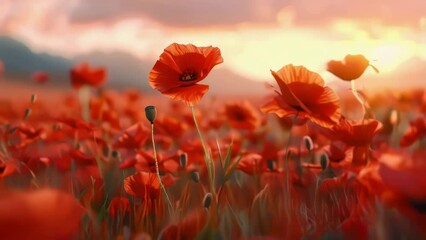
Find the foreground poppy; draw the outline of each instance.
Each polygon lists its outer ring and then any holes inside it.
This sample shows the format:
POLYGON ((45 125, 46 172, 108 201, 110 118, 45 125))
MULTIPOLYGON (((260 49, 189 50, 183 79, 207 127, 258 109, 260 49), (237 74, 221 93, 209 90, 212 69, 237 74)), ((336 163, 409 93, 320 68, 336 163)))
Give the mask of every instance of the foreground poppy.
POLYGON ((85 211, 81 205, 71 195, 56 190, 48 189, 44 189, 31 192, 9 191, 4 191, 0 193, 0 223, 1 239, 72 239, 76 232, 79 226, 81 217, 83 216, 85 211))
POLYGON ((276 113, 280 118, 298 115, 297 116, 302 119, 308 119, 324 127, 330 127, 339 121, 341 115, 339 109, 339 98, 332 89, 328 87, 324 87, 324 82, 319 74, 311 71, 302 66, 294 66, 291 64, 283 67, 277 72, 271 71, 271 72, 279 86, 280 92, 276 90, 275 91, 278 95, 273 98, 261 108, 262 111, 268 113, 276 113))
POLYGON ((105 68, 93 68, 86 63, 81 64, 73 67, 70 71, 71 83, 73 88, 77 89, 83 86, 84 85, 89 85, 93 87, 98 87, 102 85, 106 80, 107 73, 105 68))
POLYGON ((364 72, 369 65, 377 72, 379 71, 374 66, 370 65, 369 61, 364 56, 359 54, 357 55, 352 55, 348 54, 350 55, 346 55, 343 61, 332 60, 327 63, 327 70, 339 78, 343 80, 348 81, 354 80, 360 77, 364 72))
POLYGON ((148 77, 148 80, 151 86, 161 92, 161 93, 174 99, 180 100, 190 105, 197 104, 208 90, 210 86, 202 84, 196 84, 200 81, 206 78, 206 77, 214 66, 223 62, 223 60, 219 48, 210 46, 206 47, 198 47, 191 44, 181 44, 173 43, 167 47, 161 55, 159 59, 155 64, 148 77))

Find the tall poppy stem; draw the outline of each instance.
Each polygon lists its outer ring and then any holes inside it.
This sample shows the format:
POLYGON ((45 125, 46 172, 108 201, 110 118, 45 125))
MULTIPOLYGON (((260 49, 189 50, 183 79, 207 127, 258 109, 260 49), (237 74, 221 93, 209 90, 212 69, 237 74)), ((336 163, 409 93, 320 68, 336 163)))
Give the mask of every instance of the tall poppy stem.
POLYGON ((198 134, 203 148, 205 161, 208 174, 210 182, 210 189, 211 193, 215 196, 214 182, 213 168, 213 165, 209 159, 209 157, 203 138, 196 119, 195 115, 194 106, 191 105, 190 107, 194 123, 198 134))
POLYGON ((364 117, 366 113, 366 109, 364 101, 359 94, 356 88, 355 84, 355 80, 351 80, 350 83, 351 81, 351 89, 353 94, 360 104, 362 105, 363 109, 363 115, 364 117))
POLYGON ((82 110, 81 115, 82 113, 82 118, 86 121, 90 121, 90 103, 91 91, 91 87, 87 85, 85 85, 78 89, 78 95, 80 103, 81 108, 82 110))
POLYGON ((286 203, 287 225, 289 226, 291 219, 291 193, 289 177, 289 172, 290 174, 289 167, 289 156, 290 158, 289 150, 289 146, 291 142, 292 136, 292 129, 295 124, 299 114, 297 111, 292 120, 292 123, 289 134, 286 147, 285 148, 284 164, 285 170, 286 190, 285 205, 286 203))
POLYGON ((155 124, 151 123, 151 134, 153 149, 154 158, 156 170, 156 175, 157 175, 160 186, 165 195, 167 201, 169 205, 169 210, 170 216, 173 211, 173 206, 168 195, 166 190, 162 182, 160 175, 158 163, 156 150, 154 136, 154 125, 155 124))

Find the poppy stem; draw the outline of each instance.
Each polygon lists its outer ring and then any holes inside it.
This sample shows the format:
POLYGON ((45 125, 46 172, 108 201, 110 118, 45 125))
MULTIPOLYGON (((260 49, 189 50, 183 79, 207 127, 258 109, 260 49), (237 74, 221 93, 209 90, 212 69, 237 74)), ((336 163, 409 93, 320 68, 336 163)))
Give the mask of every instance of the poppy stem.
POLYGON ((208 154, 203 138, 196 119, 195 115, 194 106, 191 105, 190 107, 194 123, 198 134, 203 148, 205 161, 206 163, 206 167, 207 169, 210 182, 210 190, 214 197, 215 195, 216 197, 214 186, 214 178, 213 171, 212 173, 214 167, 212 163, 209 159, 208 154))
POLYGON ((289 134, 286 147, 285 148, 284 162, 286 183, 286 195, 285 199, 286 199, 285 203, 287 208, 286 210, 287 216, 287 224, 289 227, 291 219, 291 214, 290 212, 292 207, 291 206, 291 193, 289 177, 289 172, 290 174, 289 167, 289 156, 290 158, 289 150, 289 146, 291 142, 292 136, 292 129, 295 124, 299 114, 299 111, 297 111, 292 120, 292 123, 289 134))
POLYGON ((154 160, 155 162, 156 172, 160 186, 165 195, 167 201, 169 205, 169 212, 171 216, 173 211, 173 206, 168 195, 166 190, 162 182, 160 175, 158 163, 156 150, 154 136, 154 125, 155 124, 151 123, 151 134, 153 149, 154 160))
POLYGON ((82 112, 81 111, 82 117, 85 121, 90 121, 90 102, 91 92, 91 88, 89 85, 85 85, 78 89, 78 95, 82 112))
POLYGON ((363 108, 363 119, 366 113, 366 109, 365 104, 363 100, 359 94, 356 88, 355 84, 355 80, 351 80, 350 83, 351 81, 351 89, 354 96, 362 106, 363 108))

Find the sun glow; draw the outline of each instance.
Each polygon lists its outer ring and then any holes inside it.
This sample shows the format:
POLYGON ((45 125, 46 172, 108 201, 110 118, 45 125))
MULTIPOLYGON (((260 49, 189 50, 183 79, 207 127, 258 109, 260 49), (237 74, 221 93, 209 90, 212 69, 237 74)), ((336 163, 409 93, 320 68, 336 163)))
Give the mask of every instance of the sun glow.
POLYGON ((376 66, 382 72, 390 72, 396 69, 401 64, 406 61, 410 58, 414 56, 416 52, 416 47, 408 42, 404 41, 397 42, 386 42, 378 45, 372 50, 371 55, 371 64, 376 66))

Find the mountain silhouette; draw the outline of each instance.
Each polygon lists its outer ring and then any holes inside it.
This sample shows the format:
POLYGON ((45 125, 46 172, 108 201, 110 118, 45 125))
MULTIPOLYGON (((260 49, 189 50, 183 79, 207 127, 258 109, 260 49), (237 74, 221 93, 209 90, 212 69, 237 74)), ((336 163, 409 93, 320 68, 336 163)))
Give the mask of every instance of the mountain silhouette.
MULTIPOLYGON (((108 72, 108 77, 107 86, 118 89, 131 88, 137 88, 151 94, 156 91, 149 86, 147 78, 149 73, 156 60, 145 59, 141 59, 129 53, 123 52, 113 52, 109 53, 101 52, 92 52, 87 54, 79 55, 71 59, 44 53, 36 53, 24 44, 16 40, 6 36, 0 36, 0 59, 3 61, 5 70, 5 77, 14 81, 28 81, 33 73, 37 71, 44 71, 49 74, 51 84, 59 86, 69 86, 69 71, 74 65, 82 62, 86 62, 95 67, 106 67, 108 72)), ((229 95, 260 94, 265 90, 263 83, 255 81, 237 74, 223 66, 219 65, 212 70, 204 82, 210 86, 210 92, 217 95, 225 94, 229 95)))

